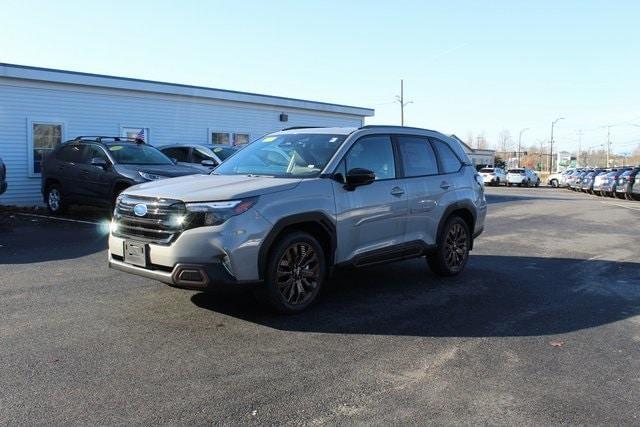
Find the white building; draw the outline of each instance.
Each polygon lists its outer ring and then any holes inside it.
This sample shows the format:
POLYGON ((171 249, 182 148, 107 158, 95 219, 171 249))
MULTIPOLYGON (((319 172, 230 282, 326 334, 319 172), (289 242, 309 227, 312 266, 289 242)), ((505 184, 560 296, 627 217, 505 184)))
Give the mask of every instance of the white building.
POLYGON ((464 150, 472 162, 473 166, 494 166, 496 154, 495 150, 477 148, 473 148, 468 145, 458 137, 455 135, 451 135, 451 137, 457 140, 462 146, 464 150))
POLYGON ((143 133, 147 142, 157 146, 173 143, 188 143, 211 144, 221 143, 242 144, 270 132, 293 126, 363 126, 365 117, 375 114, 372 109, 178 84, 6 64, 0 63, 0 155, 8 169, 8 190, 0 199, 0 204, 32 205, 41 203, 39 164, 41 157, 63 141, 82 135, 128 136, 143 133))

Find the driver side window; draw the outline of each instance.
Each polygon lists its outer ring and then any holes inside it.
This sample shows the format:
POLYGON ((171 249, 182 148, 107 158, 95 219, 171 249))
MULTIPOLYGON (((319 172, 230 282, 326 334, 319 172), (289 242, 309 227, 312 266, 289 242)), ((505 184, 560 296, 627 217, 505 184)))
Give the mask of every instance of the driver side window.
POLYGON ((375 173, 375 180, 392 179, 396 177, 394 154, 390 136, 386 135, 376 135, 374 136, 367 136, 360 139, 351 147, 345 158, 345 170, 347 172, 355 168, 362 168, 370 170, 375 173))

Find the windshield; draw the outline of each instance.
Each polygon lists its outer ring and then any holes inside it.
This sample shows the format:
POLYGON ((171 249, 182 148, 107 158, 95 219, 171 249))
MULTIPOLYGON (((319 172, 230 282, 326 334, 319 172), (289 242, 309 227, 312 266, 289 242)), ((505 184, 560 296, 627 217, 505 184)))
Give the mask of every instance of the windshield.
POLYGON ((479 171, 482 173, 489 173, 494 172, 494 169, 492 168, 484 168, 479 171))
POLYGON ((267 136, 250 144, 223 163, 215 170, 214 174, 232 175, 241 174, 264 175, 282 177, 313 177, 319 175, 340 145, 345 139, 347 135, 319 134, 282 134, 267 136))
POLYGON ((522 169, 511 169, 507 172, 509 173, 514 174, 524 174, 524 170, 522 169))
POLYGON ((172 165, 173 163, 170 159, 157 149, 143 144, 125 144, 121 145, 111 145, 107 147, 116 164, 123 164, 166 165, 172 165))

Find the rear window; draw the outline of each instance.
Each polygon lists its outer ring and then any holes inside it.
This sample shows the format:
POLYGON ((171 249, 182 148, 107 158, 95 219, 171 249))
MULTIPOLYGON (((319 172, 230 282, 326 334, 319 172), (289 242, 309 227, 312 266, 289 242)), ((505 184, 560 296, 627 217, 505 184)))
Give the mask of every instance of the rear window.
POLYGON ((524 170, 522 169, 510 169, 509 168, 508 173, 517 174, 524 174, 524 170))
POLYGON ((494 172, 494 169, 492 168, 484 168, 479 171, 481 172, 490 173, 494 172))

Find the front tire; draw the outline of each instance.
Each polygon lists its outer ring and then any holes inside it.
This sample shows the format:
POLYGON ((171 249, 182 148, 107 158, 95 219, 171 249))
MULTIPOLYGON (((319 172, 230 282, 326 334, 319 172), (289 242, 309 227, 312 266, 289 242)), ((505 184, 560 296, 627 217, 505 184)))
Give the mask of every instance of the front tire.
POLYGON ((63 194, 61 188, 58 184, 53 184, 47 187, 46 194, 46 201, 47 207, 49 211, 52 215, 60 215, 66 212, 68 207, 63 197, 63 194))
POLYGON ((455 276, 462 272, 468 260, 471 243, 471 237, 468 225, 460 216, 453 216, 448 219, 443 228, 437 242, 437 249, 432 253, 427 256, 427 263, 433 272, 441 276, 455 276))
POLYGON ((316 299, 324 282, 326 275, 326 258, 322 247, 314 237, 304 232, 292 232, 282 237, 271 251, 267 266, 266 279, 263 290, 265 299, 273 309, 283 314, 292 314, 301 312, 308 308, 316 299))

